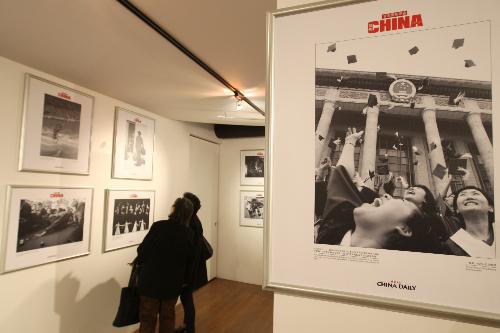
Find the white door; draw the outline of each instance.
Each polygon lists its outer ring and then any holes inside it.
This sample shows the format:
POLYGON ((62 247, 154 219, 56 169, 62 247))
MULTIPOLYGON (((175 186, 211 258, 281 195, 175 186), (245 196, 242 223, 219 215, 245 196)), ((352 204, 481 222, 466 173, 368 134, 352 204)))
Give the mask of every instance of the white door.
POLYGON ((189 187, 188 191, 192 192, 198 196, 201 202, 201 208, 198 215, 202 223, 205 237, 210 243, 214 250, 214 255, 207 263, 208 278, 210 280, 216 277, 217 231, 218 205, 219 167, 219 145, 196 137, 191 136, 190 141, 189 187))

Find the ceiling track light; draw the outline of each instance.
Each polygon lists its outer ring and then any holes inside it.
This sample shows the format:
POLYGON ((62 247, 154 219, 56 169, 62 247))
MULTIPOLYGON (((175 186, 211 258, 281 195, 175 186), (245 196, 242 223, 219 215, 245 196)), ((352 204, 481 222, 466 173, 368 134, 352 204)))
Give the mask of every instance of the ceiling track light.
POLYGON ((243 108, 243 98, 237 93, 236 92, 234 96, 236 100, 236 111, 241 111, 243 108))

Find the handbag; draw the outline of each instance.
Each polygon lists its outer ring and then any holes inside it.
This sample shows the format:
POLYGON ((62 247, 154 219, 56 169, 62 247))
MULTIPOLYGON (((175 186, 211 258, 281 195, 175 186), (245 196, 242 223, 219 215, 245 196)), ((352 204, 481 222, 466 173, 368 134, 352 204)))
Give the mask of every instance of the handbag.
POLYGON ((121 289, 120 301, 117 313, 113 322, 113 326, 118 327, 122 327, 135 324, 139 322, 139 303, 140 297, 138 291, 138 285, 139 266, 137 258, 133 260, 131 274, 130 276, 128 286, 121 289))
POLYGON ((210 259, 213 255, 213 249, 212 247, 206 238, 202 235, 202 241, 203 239, 202 248, 202 252, 201 254, 204 260, 206 260, 210 259))

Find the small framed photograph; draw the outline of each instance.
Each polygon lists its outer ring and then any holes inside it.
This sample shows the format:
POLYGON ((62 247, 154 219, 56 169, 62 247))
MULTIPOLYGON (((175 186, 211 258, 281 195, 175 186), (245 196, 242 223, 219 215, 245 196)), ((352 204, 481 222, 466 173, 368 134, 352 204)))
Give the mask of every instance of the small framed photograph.
POLYGON ((115 111, 114 145, 113 154, 113 159, 112 178, 132 179, 143 180, 152 180, 153 176, 153 162, 154 146, 155 120, 137 113, 117 107, 115 111))
POLYGON ((139 244, 147 233, 154 220, 155 191, 151 190, 113 190, 106 190, 105 228, 104 251, 108 251, 139 244))
POLYGON ((56 173, 80 174, 89 175, 90 157, 91 128, 94 97, 29 74, 26 76, 19 169, 21 171, 32 171, 56 173))
POLYGON ((264 192, 260 191, 240 191, 240 226, 258 227, 263 228, 264 210, 264 192))
POLYGON ((9 202, 8 206, 9 210, 6 219, 7 226, 4 242, 4 260, 3 271, 6 272, 88 254, 90 247, 90 236, 93 188, 46 187, 9 186, 8 191, 9 202))
POLYGON ((241 185, 264 186, 264 150, 242 150, 241 153, 241 164, 240 162, 241 170, 241 185))

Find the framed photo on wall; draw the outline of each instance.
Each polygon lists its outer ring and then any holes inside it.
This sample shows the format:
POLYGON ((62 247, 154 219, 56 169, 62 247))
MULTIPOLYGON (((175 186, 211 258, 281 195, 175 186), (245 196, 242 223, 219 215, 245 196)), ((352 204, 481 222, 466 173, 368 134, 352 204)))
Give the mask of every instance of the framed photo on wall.
POLYGON ((399 308, 420 313, 485 322, 500 322, 500 291, 499 250, 495 240, 497 230, 494 214, 499 195, 494 193, 495 158, 500 152, 493 139, 500 120, 494 112, 495 95, 500 94, 499 85, 493 82, 500 75, 499 50, 491 43, 499 38, 497 26, 500 22, 500 2, 484 1, 480 7, 472 3, 449 0, 439 1, 382 0, 329 2, 279 10, 269 14, 269 65, 267 130, 268 166, 266 193, 266 254, 265 287, 273 290, 305 293, 392 309, 399 308))
POLYGON ((115 124, 112 173, 113 178, 135 179, 142 180, 152 180, 153 176, 154 139, 155 129, 155 120, 140 114, 117 107, 115 111, 115 124))
POLYGON ((242 150, 241 153, 240 169, 241 185, 251 185, 264 186, 264 150, 242 150))
POLYGON ((91 133, 92 116, 94 99, 93 97, 78 91, 26 73, 23 117, 19 169, 21 171, 33 171, 59 173, 79 174, 88 175, 90 163, 91 133))
POLYGON ((116 190, 106 189, 105 230, 104 251, 108 251, 134 245, 140 244, 147 233, 154 220, 155 191, 151 190, 116 190))
POLYGON ((9 201, 6 219, 6 229, 4 244, 3 271, 6 272, 20 269, 69 258, 88 254, 90 249, 90 236, 93 188, 46 187, 8 186, 9 201))
POLYGON ((257 227, 263 227, 264 211, 264 191, 240 191, 240 226, 257 227))

